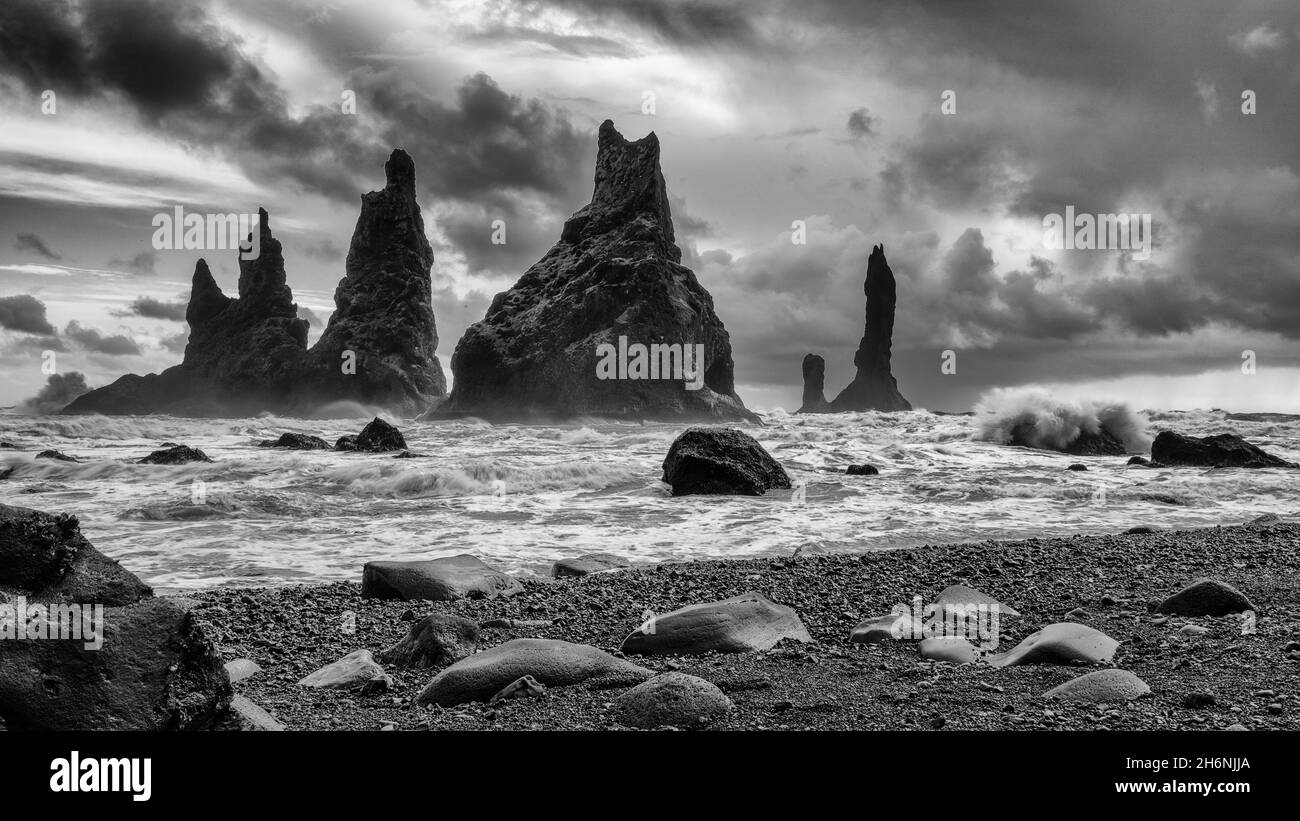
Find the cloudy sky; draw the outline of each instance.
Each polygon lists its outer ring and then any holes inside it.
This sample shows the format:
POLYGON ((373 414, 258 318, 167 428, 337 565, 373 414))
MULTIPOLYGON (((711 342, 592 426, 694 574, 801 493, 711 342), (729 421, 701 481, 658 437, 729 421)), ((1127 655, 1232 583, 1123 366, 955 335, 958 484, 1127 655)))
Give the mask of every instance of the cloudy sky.
MULTIPOLYGON (((827 359, 827 393, 832 396, 852 377, 852 356, 862 332, 864 266, 872 244, 883 243, 899 284, 893 367, 904 395, 930 409, 965 409, 990 387, 1042 384, 1063 395, 1125 398, 1138 407, 1300 409, 1300 6, 1292 2, 1093 2, 1077 4, 818 0, 487 0, 5 0, 0 6, 0 406, 31 396, 43 382, 41 351, 57 351, 59 371, 84 371, 91 386, 176 363, 185 340, 183 305, 198 252, 154 250, 152 217, 178 206, 197 212, 270 212, 296 298, 318 336, 329 313, 362 193, 383 185, 382 164, 393 146, 414 156, 435 261, 435 310, 445 367, 461 331, 557 239, 563 219, 590 198, 597 125, 608 116, 628 138, 658 133, 680 243, 732 336, 738 392, 751 408, 797 407, 802 356, 815 351, 827 359), (1072 205, 1077 212, 1151 214, 1155 241, 1148 260, 1124 251, 1048 249, 1043 240, 1043 217, 1072 205), (507 244, 490 243, 494 219, 507 222, 507 244), (942 351, 955 351, 956 373, 942 373, 942 351), (1256 373, 1241 373, 1244 350, 1255 352, 1256 373), (791 242, 794 221, 807 225, 806 244, 791 242), (345 91, 355 94, 355 114, 342 111, 345 91), (1243 92, 1253 92, 1254 114, 1243 112, 1243 92)), ((234 252, 204 252, 219 283, 233 294, 237 273, 234 252)))

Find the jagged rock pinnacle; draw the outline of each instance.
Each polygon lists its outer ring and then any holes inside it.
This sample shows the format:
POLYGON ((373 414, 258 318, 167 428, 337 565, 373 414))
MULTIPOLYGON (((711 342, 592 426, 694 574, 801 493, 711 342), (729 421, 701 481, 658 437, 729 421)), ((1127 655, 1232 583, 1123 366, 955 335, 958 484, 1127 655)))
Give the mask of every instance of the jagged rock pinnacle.
POLYGON ((869 258, 864 288, 866 299, 864 334, 853 361, 857 369, 856 377, 833 401, 830 407, 831 411, 850 411, 873 410, 887 411, 910 410, 911 406, 898 390, 896 381, 891 372, 891 351, 896 302, 896 280, 887 262, 882 245, 874 246, 869 258))

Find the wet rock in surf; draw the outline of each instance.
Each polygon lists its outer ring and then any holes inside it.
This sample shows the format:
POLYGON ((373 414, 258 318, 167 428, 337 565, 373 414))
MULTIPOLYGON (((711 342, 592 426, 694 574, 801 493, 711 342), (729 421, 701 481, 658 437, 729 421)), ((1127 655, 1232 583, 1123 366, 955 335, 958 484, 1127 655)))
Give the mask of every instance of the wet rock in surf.
POLYGON ((1271 454, 1233 434, 1222 434, 1200 438, 1191 437, 1171 431, 1161 431, 1152 443, 1152 460, 1167 466, 1268 468, 1296 468, 1296 464, 1271 454))
POLYGON ((1084 472, 1088 471, 1087 465, 1080 463, 1074 463, 1067 466, 1067 470, 1075 472, 1084 472))
POLYGON ((824 394, 825 361, 821 356, 809 353, 802 361, 803 391, 801 406, 796 413, 823 413, 829 411, 829 405, 824 394))
POLYGON ((350 653, 337 661, 315 671, 298 682, 300 686, 314 688, 353 691, 365 695, 387 692, 393 685, 392 679, 373 658, 370 651, 362 649, 350 653))
POLYGON ((1218 580, 1203 578, 1193 582, 1182 590, 1166 599, 1157 606, 1156 611, 1164 614, 1184 616, 1222 616, 1250 611, 1254 612, 1259 610, 1247 597, 1234 587, 1218 580))
POLYGON ((329 449, 329 444, 322 438, 313 435, 284 432, 277 440, 264 440, 258 443, 258 447, 267 448, 278 448, 304 450, 329 449))
POLYGON ((111 606, 129 605, 152 596, 153 590, 115 561, 94 548, 82 535, 77 517, 62 514, 54 515, 40 511, 0 504, 0 590, 22 595, 36 601, 90 602, 111 606))
POLYGON ((617 720, 626 726, 648 729, 660 727, 693 728, 726 715, 733 707, 732 701, 714 684, 704 679, 678 672, 669 672, 658 675, 620 695, 614 704, 617 720))
POLYGON ((202 450, 182 445, 172 447, 154 451, 147 456, 137 461, 137 464, 176 465, 197 462, 213 462, 202 450))
POLYGON ((1118 669, 1106 669, 1090 672, 1070 680, 1047 691, 1043 698, 1068 702, 1117 704, 1151 694, 1151 688, 1141 679, 1130 671, 1118 669))
POLYGON ((700 654, 708 652, 743 652, 769 650, 784 638, 809 643, 812 639, 798 615, 792 608, 774 603, 759 593, 750 592, 724 600, 687 606, 666 614, 653 616, 629 635, 620 646, 624 653, 647 655, 682 654, 700 654))
POLYGON ((1134 455, 1129 458, 1126 464, 1128 466, 1138 466, 1150 468, 1159 468, 1166 466, 1158 462, 1151 461, 1142 456, 1134 455))
POLYGON ((425 617, 412 625, 405 636, 397 643, 380 654, 379 662, 404 667, 416 667, 425 668, 446 666, 473 654, 477 647, 480 635, 478 623, 457 615, 436 613, 425 617))
POLYGON ((1083 430, 1063 451, 1073 455, 1124 455, 1127 451, 1126 446, 1117 438, 1104 428, 1099 428, 1095 431, 1083 430))
POLYGON ((464 598, 491 598, 514 595, 524 588, 518 580, 491 567, 472 555, 462 555, 425 561, 371 561, 364 566, 361 592, 362 598, 446 601, 464 598))
POLYGON ((447 707, 474 701, 487 701, 517 679, 528 676, 548 688, 569 686, 585 683, 598 687, 634 686, 652 677, 653 672, 588 645, 548 639, 515 639, 457 662, 434 677, 415 700, 421 706, 436 704, 447 707))
MULTIPOLYGON (((151 597, 127 606, 103 608, 102 642, 97 648, 82 641, 7 641, 0 655, 0 713, 11 730, 203 730, 216 728, 225 718, 234 693, 215 647, 181 601, 151 597)), ((58 631, 58 625, 50 624, 45 629, 58 631)))
POLYGON ((791 488, 790 478, 781 465, 752 437, 738 430, 729 428, 696 428, 687 429, 673 442, 663 464, 663 481, 672 487, 672 496, 699 494, 762 495, 771 488, 791 488))
POLYGON ((638 141, 627 141, 608 119, 600 126, 593 199, 565 222, 560 241, 507 291, 495 296, 484 318, 467 329, 452 355, 453 388, 446 402, 430 411, 430 417, 474 416, 492 420, 523 420, 590 416, 678 420, 758 421, 735 394, 730 336, 714 309, 712 297, 682 261, 675 239, 664 178, 660 168, 660 143, 653 133, 638 141), (688 354, 693 366, 691 376, 684 369, 688 354))
POLYGON ((891 353, 896 304, 896 281, 885 257, 882 244, 873 248, 868 260, 864 289, 866 300, 864 333, 854 359, 856 374, 853 380, 830 404, 829 410, 833 412, 874 410, 879 411, 911 411, 911 405, 900 393, 891 369, 891 353))
POLYGON ((1072 622, 1062 622, 1049 625, 1032 634, 1008 652, 986 658, 988 663, 996 667, 1001 667, 1035 663, 1069 664, 1076 661, 1091 664, 1107 663, 1112 659, 1119 642, 1094 628, 1072 622))
POLYGON ((846 470, 846 475, 878 475, 879 471, 875 466, 868 464, 850 464, 846 470))
POLYGON ((65 454, 59 451, 50 449, 39 452, 34 458, 37 459, 50 459, 69 462, 80 462, 81 460, 65 454))
POLYGON ((367 452, 389 452, 406 450, 407 446, 405 438, 399 430, 388 422, 376 417, 355 437, 345 436, 339 439, 335 447, 339 450, 353 450, 367 452))
POLYGON ((578 577, 628 567, 630 562, 619 557, 603 553, 583 555, 579 557, 562 559, 554 563, 551 570, 551 576, 555 578, 572 577, 578 577))

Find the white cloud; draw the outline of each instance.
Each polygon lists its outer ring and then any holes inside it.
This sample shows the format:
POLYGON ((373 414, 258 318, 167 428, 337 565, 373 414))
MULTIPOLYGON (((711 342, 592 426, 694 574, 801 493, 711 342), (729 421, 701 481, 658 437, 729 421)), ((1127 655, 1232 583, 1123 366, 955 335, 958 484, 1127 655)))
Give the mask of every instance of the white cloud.
POLYGON ((1266 23, 1249 30, 1237 32, 1229 36, 1228 41, 1234 48, 1251 57, 1256 57, 1266 51, 1276 50, 1284 44, 1285 38, 1282 33, 1271 28, 1266 23))

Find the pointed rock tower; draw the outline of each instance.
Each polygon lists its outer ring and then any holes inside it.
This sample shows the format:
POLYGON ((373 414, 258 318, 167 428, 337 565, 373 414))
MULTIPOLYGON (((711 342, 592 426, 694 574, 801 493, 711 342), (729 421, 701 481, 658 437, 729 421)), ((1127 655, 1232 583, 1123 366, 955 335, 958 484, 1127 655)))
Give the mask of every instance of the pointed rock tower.
POLYGON ((404 150, 397 149, 385 164, 386 184, 382 190, 365 194, 346 260, 346 274, 335 290, 336 309, 311 353, 319 374, 311 390, 314 394, 378 404, 414 416, 445 395, 445 376, 435 354, 438 339, 431 301, 432 252, 416 198, 414 161, 404 150), (347 351, 355 354, 355 373, 345 373, 342 367, 347 351))
POLYGON ((600 127, 593 199, 565 222, 560 241, 507 292, 496 295, 483 320, 467 328, 452 357, 453 388, 448 400, 429 414, 433 418, 470 415, 497 420, 556 419, 583 415, 644 419, 689 419, 758 421, 734 393, 733 364, 728 333, 714 310, 712 298, 689 269, 680 264, 660 160, 660 144, 654 133, 636 141, 627 141, 607 119, 600 127), (683 367, 682 355, 703 351, 697 380, 683 367))
POLYGON ((896 381, 891 372, 891 351, 896 302, 896 285, 894 276, 886 260, 882 245, 874 247, 869 258, 865 283, 866 307, 865 331, 854 359, 857 370, 855 378, 830 404, 831 412, 872 410, 885 411, 911 410, 911 405, 898 390, 896 381))
POLYGON ((259 209, 257 258, 239 260, 238 297, 224 295, 203 259, 196 264, 186 318, 191 330, 182 363, 157 374, 124 376, 113 383, 76 398, 62 412, 120 414, 161 413, 201 416, 243 416, 265 411, 303 415, 334 401, 351 400, 414 416, 446 393, 443 373, 434 352, 437 340, 431 301, 432 255, 415 195, 414 163, 404 151, 396 150, 385 165, 387 180, 383 190, 365 195, 346 264, 346 274, 335 291, 336 309, 319 343, 307 350, 308 323, 299 317, 287 279, 281 243, 272 235, 267 212, 259 209))
POLYGON ((829 411, 829 404, 825 398, 824 391, 825 361, 821 356, 809 353, 805 357, 802 364, 802 370, 804 382, 802 402, 797 413, 823 413, 829 411))

